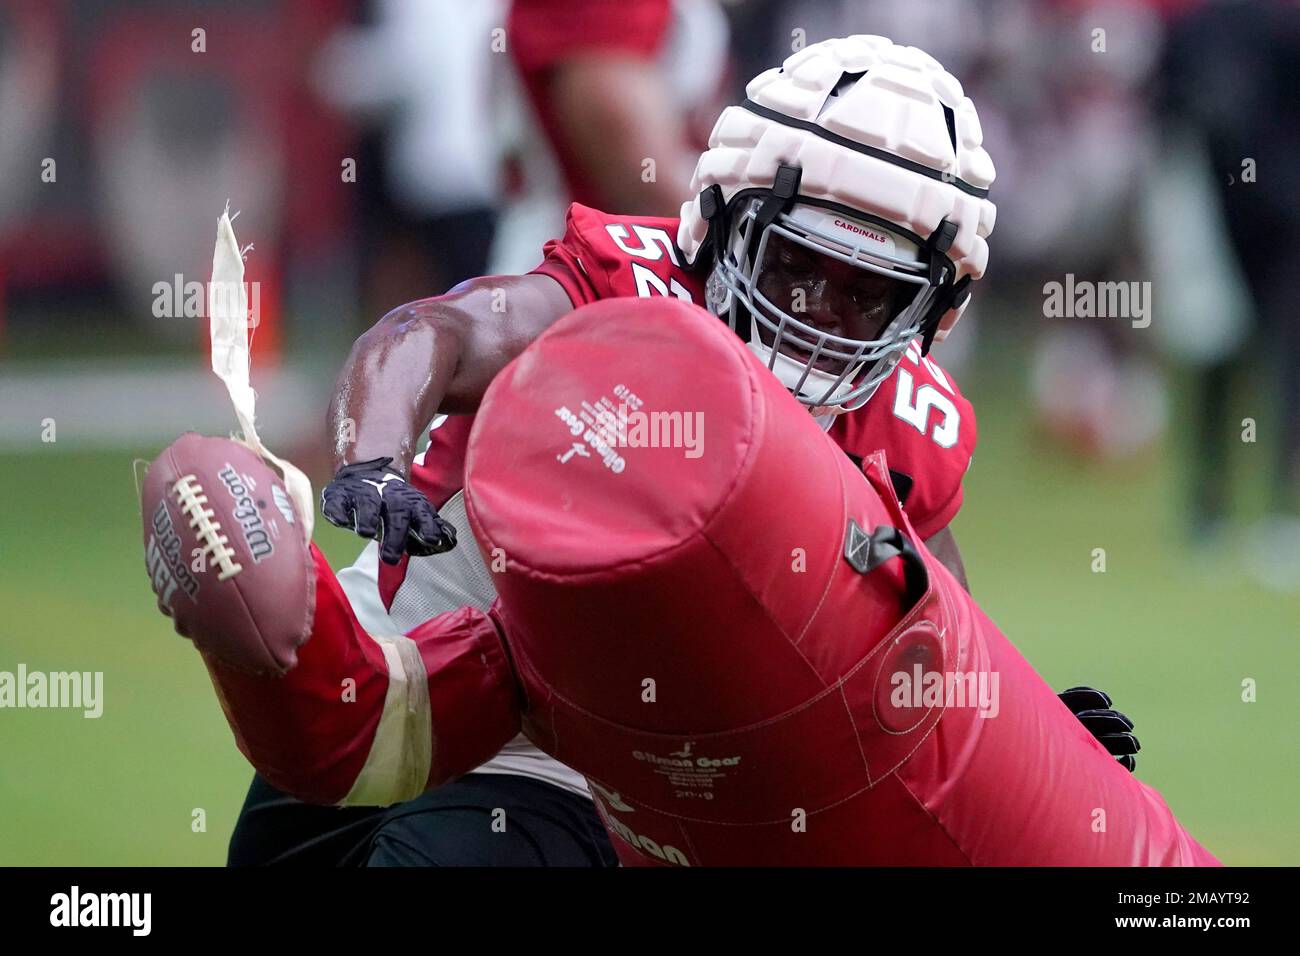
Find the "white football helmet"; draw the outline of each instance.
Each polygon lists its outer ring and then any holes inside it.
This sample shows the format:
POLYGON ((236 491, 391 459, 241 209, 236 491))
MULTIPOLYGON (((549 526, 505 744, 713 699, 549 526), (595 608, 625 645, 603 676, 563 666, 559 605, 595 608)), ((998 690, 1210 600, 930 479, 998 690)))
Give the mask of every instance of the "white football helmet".
POLYGON ((691 200, 682 206, 678 245, 692 263, 706 250, 714 259, 706 293, 708 307, 731 326, 802 403, 824 411, 842 412, 860 407, 893 370, 912 340, 921 337, 925 352, 954 325, 968 302, 971 282, 984 274, 996 209, 986 196, 995 175, 974 106, 956 79, 928 54, 877 36, 860 35, 820 42, 802 49, 748 83, 745 102, 721 113, 694 173, 691 200), (889 304, 874 316, 872 338, 843 336, 847 321, 827 325, 761 287, 777 267, 774 251, 796 249, 843 278, 845 264, 885 278, 869 280, 888 290, 889 304))

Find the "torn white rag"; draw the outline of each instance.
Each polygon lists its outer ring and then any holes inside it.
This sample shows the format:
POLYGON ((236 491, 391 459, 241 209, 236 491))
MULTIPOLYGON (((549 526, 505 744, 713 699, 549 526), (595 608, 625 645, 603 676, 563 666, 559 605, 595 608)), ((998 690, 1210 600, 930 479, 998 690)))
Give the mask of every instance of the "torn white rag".
POLYGON ((226 385, 241 429, 243 442, 260 455, 278 467, 283 477, 288 494, 302 517, 305 539, 310 542, 314 525, 314 495, 309 480, 297 467, 273 454, 262 442, 255 428, 255 393, 250 382, 250 368, 248 296, 244 281, 244 261, 236 240, 228 206, 219 219, 208 295, 212 364, 213 371, 226 385))

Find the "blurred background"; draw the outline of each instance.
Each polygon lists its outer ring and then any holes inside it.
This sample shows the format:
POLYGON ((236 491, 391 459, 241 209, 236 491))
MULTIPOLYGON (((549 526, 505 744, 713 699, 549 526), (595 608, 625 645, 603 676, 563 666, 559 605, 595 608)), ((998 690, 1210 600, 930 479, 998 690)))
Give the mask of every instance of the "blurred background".
MULTIPOLYGON (((0 0, 0 669, 103 671, 103 717, 67 710, 0 710, 0 864, 219 864, 249 779, 196 656, 157 613, 143 568, 137 486, 142 467, 182 430, 229 434, 236 422, 206 357, 205 283, 219 214, 229 199, 252 287, 254 371, 264 438, 321 482, 328 478, 324 404, 353 339, 388 310, 478 274, 528 271, 574 199, 615 212, 675 215, 714 118, 751 77, 806 44, 848 33, 878 33, 925 48, 960 78, 977 105, 998 174, 991 265, 957 334, 935 351, 977 407, 980 439, 956 530, 976 597, 1055 688, 1086 682, 1107 690, 1138 725, 1138 776, 1157 787, 1193 833, 1228 864, 1300 864, 1300 649, 1300 328, 1291 298, 1300 255, 1300 5, 1293 2, 1002 0, 199 0, 0 0), (1050 315, 1048 283, 1146 282, 1151 322, 1050 315)), ((322 522, 316 537, 337 567, 352 561, 360 543, 322 522)))

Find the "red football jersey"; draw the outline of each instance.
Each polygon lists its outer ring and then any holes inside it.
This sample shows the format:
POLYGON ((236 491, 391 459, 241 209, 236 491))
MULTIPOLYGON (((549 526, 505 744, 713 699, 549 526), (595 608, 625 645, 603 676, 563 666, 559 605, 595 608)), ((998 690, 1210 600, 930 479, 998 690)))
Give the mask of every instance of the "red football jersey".
MULTIPOLYGON (((921 357, 919 344, 913 344, 896 370, 861 409, 838 416, 830 434, 847 453, 859 459, 883 449, 914 528, 925 538, 946 527, 961 507, 963 478, 970 464, 976 441, 976 415, 949 375, 931 359, 921 357)), ((706 270, 688 270, 675 242, 678 219, 613 216, 575 203, 569 210, 564 237, 546 244, 544 261, 533 271, 558 280, 576 306, 608 297, 670 295, 703 306, 706 270)))
MULTIPOLYGON (((838 416, 829 434, 851 456, 860 460, 879 450, 885 453, 899 495, 917 533, 925 539, 946 527, 961 507, 963 477, 969 465, 976 440, 975 412, 947 373, 929 358, 921 358, 919 345, 914 343, 897 369, 861 409, 838 416)), ((683 255, 676 245, 677 218, 615 216, 575 203, 569 209, 564 236, 546 243, 543 262, 533 271, 559 281, 576 307, 601 299, 632 296, 671 295, 703 306, 706 272, 687 269, 683 255)), ((439 505, 462 487, 465 455, 472 417, 450 417, 430 433, 430 449, 412 471, 412 482, 439 505)), ((381 567, 381 589, 388 601, 402 579, 404 564, 397 569, 381 567)))

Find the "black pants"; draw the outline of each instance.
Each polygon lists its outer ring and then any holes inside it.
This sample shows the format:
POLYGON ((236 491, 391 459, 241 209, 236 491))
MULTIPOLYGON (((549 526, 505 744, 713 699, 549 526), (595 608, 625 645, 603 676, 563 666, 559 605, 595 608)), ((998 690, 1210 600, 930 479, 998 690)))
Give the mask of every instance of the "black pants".
POLYGON ((308 805, 277 790, 259 776, 255 776, 231 838, 227 865, 382 866, 614 866, 618 861, 590 800, 561 788, 529 778, 505 774, 473 773, 409 801, 386 808, 353 807, 341 808, 308 805))

